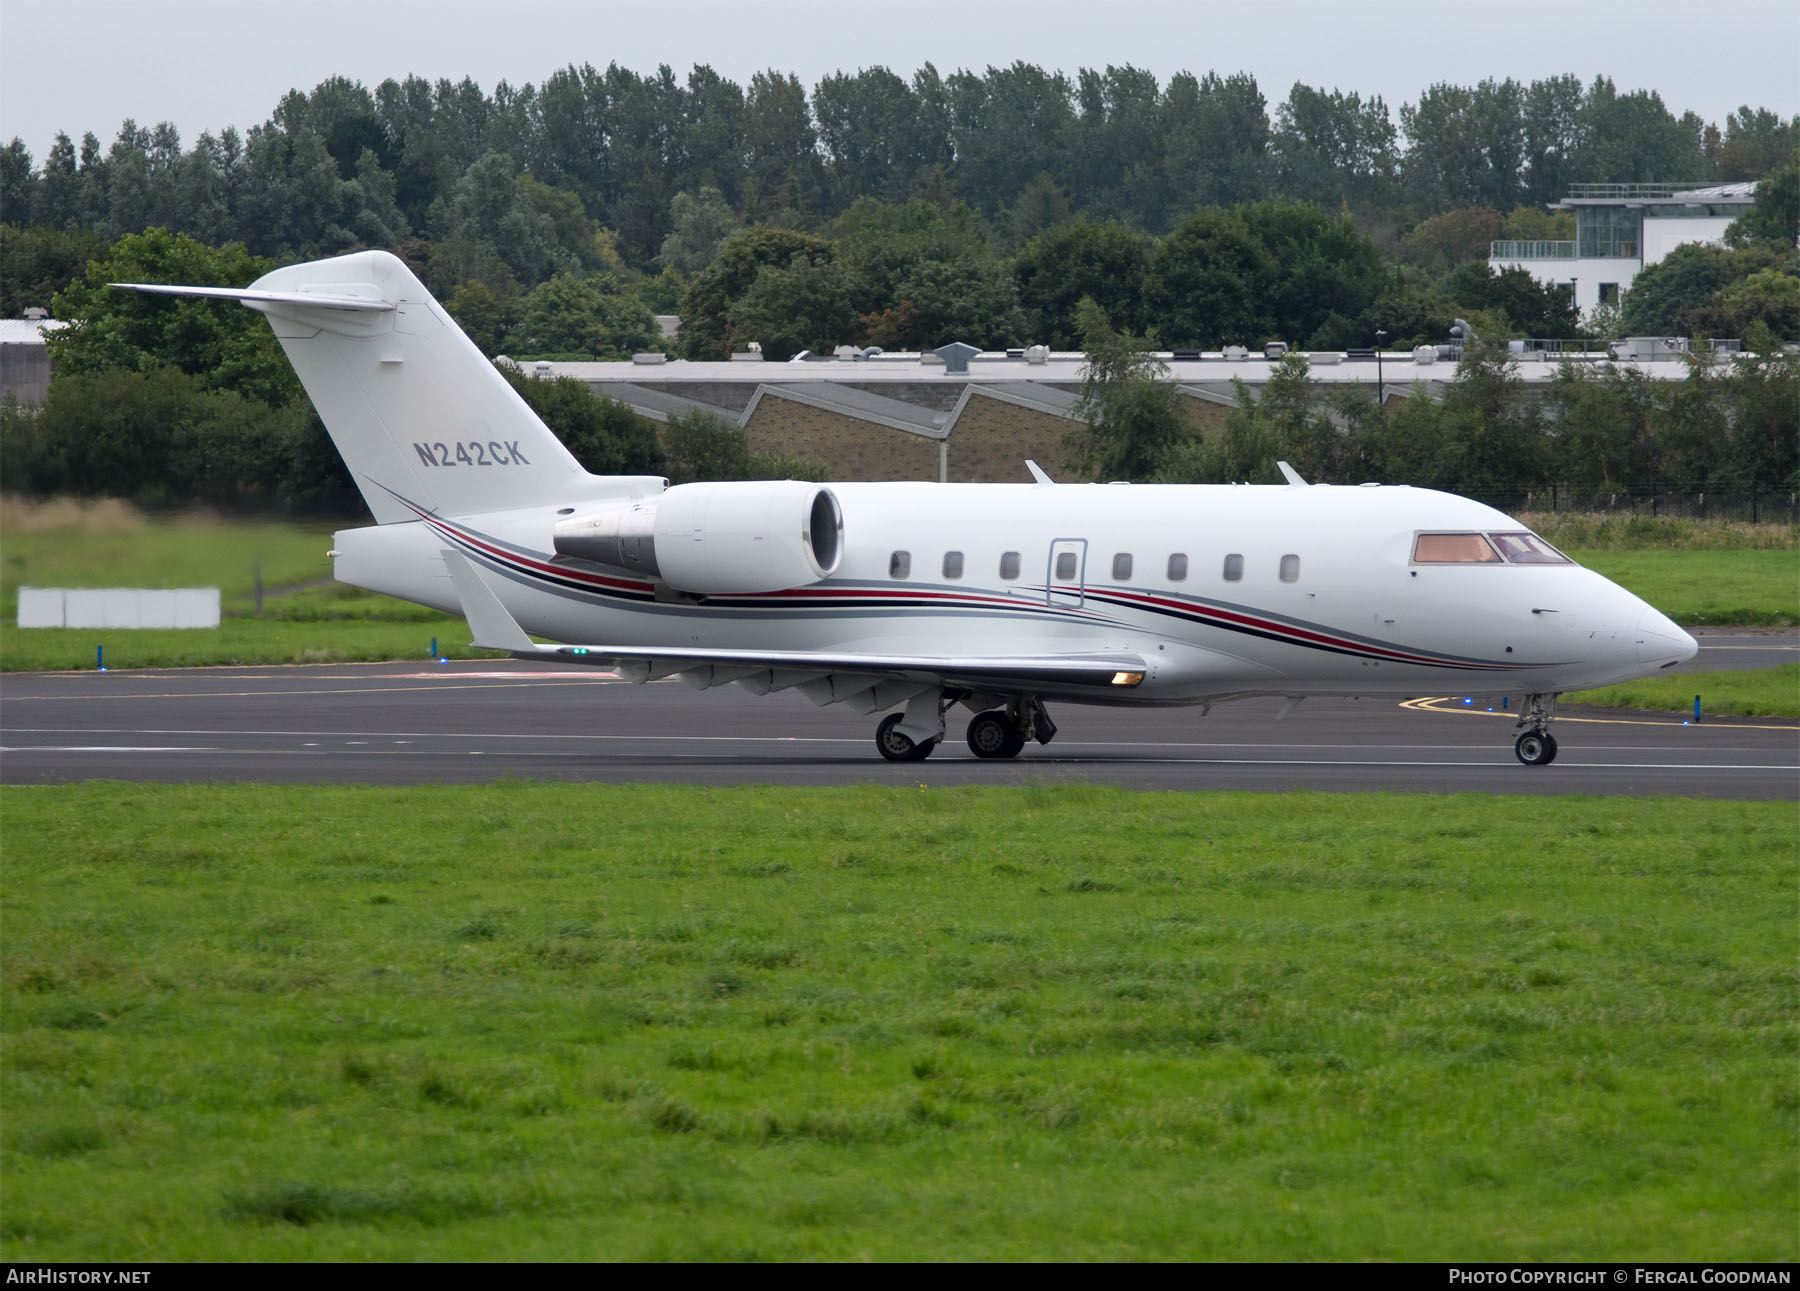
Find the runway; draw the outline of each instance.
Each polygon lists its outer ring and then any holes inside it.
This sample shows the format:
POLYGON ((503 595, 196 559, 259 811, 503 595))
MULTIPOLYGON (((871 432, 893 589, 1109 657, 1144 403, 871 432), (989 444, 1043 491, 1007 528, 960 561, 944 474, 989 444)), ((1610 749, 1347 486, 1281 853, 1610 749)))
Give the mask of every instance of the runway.
MULTIPOLYGON (((0 782, 38 784, 97 778, 162 782, 481 783, 507 776, 573 781, 729 784, 1005 784, 1089 781, 1156 789, 1367 790, 1666 795, 1800 800, 1800 728, 1790 722, 1709 717, 1697 724, 1664 715, 1564 709, 1554 727, 1562 752, 1551 767, 1525 768, 1514 759, 1512 712, 1454 695, 1417 701, 1313 699, 1277 722, 1277 700, 1252 700, 1218 706, 1204 719, 1197 709, 1131 711, 1062 705, 1053 709, 1061 734, 1011 761, 978 761, 961 741, 967 713, 953 710, 946 743, 923 764, 881 761, 871 741, 876 718, 782 694, 761 699, 730 686, 700 694, 677 680, 635 687, 598 672, 531 663, 480 661, 7 675, 0 681, 0 782)), ((1726 666, 1725 647, 1743 668, 1794 659, 1792 634, 1762 634, 1722 643, 1709 667, 1726 666)))

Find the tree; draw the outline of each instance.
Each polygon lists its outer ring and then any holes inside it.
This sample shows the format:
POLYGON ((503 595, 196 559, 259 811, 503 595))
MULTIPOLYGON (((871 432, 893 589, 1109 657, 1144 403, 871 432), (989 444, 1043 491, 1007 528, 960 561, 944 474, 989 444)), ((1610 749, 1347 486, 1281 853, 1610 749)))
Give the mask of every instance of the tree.
POLYGON ((1484 310, 1503 315, 1511 337, 1571 339, 1580 334, 1580 319, 1573 293, 1558 285, 1541 283, 1523 268, 1508 267, 1496 272, 1484 262, 1461 265, 1450 277, 1448 292, 1465 311, 1484 310))
POLYGON ((822 480, 828 475, 825 465, 815 459, 784 454, 754 454, 749 451, 746 431, 704 411, 672 414, 664 430, 665 471, 674 484, 702 481, 781 479, 822 480))
POLYGON ((1368 214, 1391 202, 1393 183, 1399 160, 1396 144, 1396 133, 1383 100, 1378 95, 1365 103, 1357 93, 1321 92, 1296 81, 1286 101, 1277 110, 1272 144, 1280 192, 1288 200, 1310 202, 1327 211, 1346 208, 1368 214))
POLYGON ((66 231, 44 225, 26 228, 0 223, 0 318, 18 318, 29 306, 49 309, 55 296, 66 289, 83 272, 88 262, 105 254, 107 245, 93 231, 84 229, 66 231))
POLYGON ((656 474, 662 471, 662 456, 653 423, 619 402, 595 396, 585 382, 568 376, 540 379, 527 376, 517 365, 503 362, 495 367, 585 468, 593 474, 656 474))
POLYGON ((803 350, 830 353, 837 345, 846 343, 857 333, 857 316, 853 307, 848 276, 839 263, 798 260, 785 267, 764 265, 751 285, 731 306, 731 327, 734 335, 760 344, 766 359, 782 362, 803 350))
POLYGON ((204 390, 229 390, 272 406, 283 406, 300 398, 298 381, 264 318, 232 301, 169 297, 108 288, 115 281, 242 287, 275 267, 272 261, 250 255, 240 244, 212 249, 186 236, 153 229, 120 239, 105 257, 91 262, 82 276, 54 299, 54 313, 72 325, 48 336, 47 346, 60 376, 115 369, 148 372, 170 366, 198 379, 204 390))
POLYGON ((16 135, 0 153, 0 223, 23 223, 29 220, 36 194, 37 181, 34 174, 31 153, 16 135))
POLYGON ((1581 147, 1570 169, 1570 179, 1585 182, 1624 182, 1634 180, 1701 181, 1707 172, 1701 145, 1702 123, 1691 111, 1677 120, 1654 90, 1619 94, 1610 78, 1598 76, 1588 90, 1581 112, 1581 147))
POLYGON ((785 229, 752 228, 726 241, 712 264, 694 276, 682 298, 678 349, 683 358, 698 360, 725 358, 733 351, 737 335, 733 327, 734 306, 766 267, 785 269, 797 264, 825 265, 838 259, 834 244, 818 236, 785 229))
POLYGON ((1715 247, 1691 245, 1678 247, 1658 263, 1647 267, 1634 277, 1630 290, 1624 293, 1622 326, 1627 335, 1690 336, 1694 315, 1710 301, 1713 296, 1740 276, 1731 253, 1715 247))
POLYGON ((740 229, 740 222, 717 188, 703 187, 695 192, 677 194, 671 205, 671 232, 664 238, 657 261, 664 269, 671 269, 684 276, 691 276, 710 265, 720 246, 740 229))
POLYGON ((1443 275, 1460 265, 1476 261, 1487 262, 1494 241, 1502 235, 1504 220, 1498 211, 1483 207, 1469 207, 1447 212, 1421 222, 1404 236, 1396 249, 1396 258, 1403 263, 1416 266, 1434 275, 1443 275))
POLYGON ((1289 353, 1273 369, 1260 397, 1254 396, 1242 381, 1233 381, 1237 401, 1218 428, 1197 441, 1191 441, 1177 459, 1168 464, 1162 477, 1173 482, 1219 482, 1278 478, 1277 461, 1287 460, 1307 479, 1318 482, 1336 478, 1339 438, 1323 408, 1324 400, 1310 376, 1310 366, 1303 355, 1289 353))
POLYGON ((1716 181, 1740 181, 1764 175, 1780 167, 1793 165, 1800 154, 1800 114, 1783 121, 1777 114, 1766 109, 1752 109, 1746 104, 1727 116, 1723 134, 1709 125, 1702 139, 1709 164, 1708 176, 1716 181))
POLYGON ((600 359, 619 359, 650 349, 657 334, 653 317, 634 295, 619 290, 610 275, 558 274, 526 294, 519 321, 506 338, 507 347, 514 356, 575 355, 600 359))
POLYGON ((1079 345, 1077 306, 1084 297, 1091 298, 1112 321, 1128 332, 1142 331, 1147 321, 1145 297, 1149 252, 1148 239, 1117 222, 1082 219, 1045 231, 1026 245, 1013 262, 1013 271, 1025 317, 1024 334, 1032 341, 1066 351, 1079 345))
POLYGON ((1273 321, 1266 305, 1281 269, 1237 210, 1205 208, 1194 211, 1152 251, 1148 270, 1146 294, 1159 338, 1166 346, 1216 348, 1228 343, 1259 346, 1273 337, 1273 321))
POLYGON ((1522 181, 1525 154, 1524 89, 1510 78, 1504 81, 1484 80, 1472 88, 1436 82, 1421 95, 1417 105, 1403 104, 1400 110, 1401 125, 1410 142, 1402 171, 1414 201, 1422 211, 1471 206, 1505 211, 1519 204, 1524 195, 1522 181))
POLYGON ((1728 246, 1740 248, 1759 243, 1770 244, 1781 250, 1792 251, 1800 240, 1800 162, 1773 169, 1758 182, 1752 207, 1728 227, 1724 238, 1728 246))
POLYGON ((1085 298, 1078 307, 1077 315, 1087 359, 1082 373, 1082 395, 1075 409, 1087 425, 1077 444, 1084 465, 1096 478, 1145 480, 1155 477, 1190 433, 1179 389, 1162 379, 1167 369, 1148 352, 1142 340, 1115 332, 1097 303, 1085 298))

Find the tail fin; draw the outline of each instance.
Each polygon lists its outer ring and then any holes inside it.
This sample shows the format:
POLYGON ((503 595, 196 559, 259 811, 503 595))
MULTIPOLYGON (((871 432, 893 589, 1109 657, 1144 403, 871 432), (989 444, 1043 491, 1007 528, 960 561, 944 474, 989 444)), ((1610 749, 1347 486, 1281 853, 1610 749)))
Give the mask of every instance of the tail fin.
POLYGON ((417 519, 409 505, 450 516, 502 510, 544 501, 575 491, 588 474, 399 259, 385 252, 371 251, 276 269, 244 290, 113 284, 147 291, 232 298, 265 314, 378 523, 417 519))

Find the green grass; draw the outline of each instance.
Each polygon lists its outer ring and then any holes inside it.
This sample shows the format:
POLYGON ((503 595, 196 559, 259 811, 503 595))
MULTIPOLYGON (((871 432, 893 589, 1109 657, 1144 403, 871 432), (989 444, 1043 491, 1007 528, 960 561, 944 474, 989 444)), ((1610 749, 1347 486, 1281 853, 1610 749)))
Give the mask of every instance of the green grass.
POLYGON ((11 1260, 725 1259, 1784 1260, 1799 1258, 1793 805, 1701 801, 1135 794, 1074 784, 1005 790, 719 790, 505 784, 455 789, 86 786, 0 790, 5 822, 0 1257, 11 1260))
POLYGON ((36 504, 9 497, 0 503, 0 614, 9 622, 16 618, 18 586, 149 587, 220 586, 223 601, 248 611, 259 562, 265 590, 330 581, 333 569, 327 556, 333 530, 349 523, 224 518, 204 513, 151 517, 118 502, 79 503, 63 500, 36 504))
POLYGON ((1578 549, 1567 551, 1573 559, 1616 582, 1684 626, 1709 625, 1800 625, 1800 553, 1790 550, 1680 551, 1611 551, 1578 549))
POLYGON ((470 650, 468 628, 462 618, 334 582, 328 553, 335 523, 232 519, 207 514, 149 517, 117 502, 32 504, 8 498, 0 507, 0 616, 0 668, 7 671, 94 668, 97 645, 111 668, 276 664, 426 658, 435 637, 441 655, 454 658, 493 657, 491 652, 470 650), (41 586, 220 586, 222 621, 218 630, 19 629, 16 625, 17 588, 26 583, 41 586), (253 597, 258 564, 266 591, 260 617, 253 597))
POLYGON ((1666 675, 1591 691, 1566 694, 1564 700, 1570 703, 1662 711, 1692 713, 1695 694, 1701 695, 1703 714, 1800 718, 1800 663, 1789 663, 1772 669, 1666 675))

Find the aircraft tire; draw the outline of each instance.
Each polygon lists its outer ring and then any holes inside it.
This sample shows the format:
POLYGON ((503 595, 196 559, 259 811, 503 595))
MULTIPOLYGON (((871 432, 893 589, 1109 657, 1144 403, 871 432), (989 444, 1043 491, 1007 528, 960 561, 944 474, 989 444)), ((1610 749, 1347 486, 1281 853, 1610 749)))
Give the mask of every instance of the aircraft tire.
POLYGON ((882 719, 878 726, 875 740, 878 750, 886 761, 911 762, 921 761, 928 757, 939 741, 934 739, 921 744, 915 742, 895 729, 903 719, 904 713, 893 713, 882 719))
POLYGON ((1515 753, 1520 762, 1528 766, 1544 766, 1554 761, 1558 748, 1555 738, 1547 732, 1527 732, 1519 737, 1515 744, 1515 753))
POLYGON ((1008 758, 1016 756, 1022 749, 1024 741, 1003 710, 992 710, 978 714, 969 724, 967 734, 968 747, 979 758, 1008 758))

